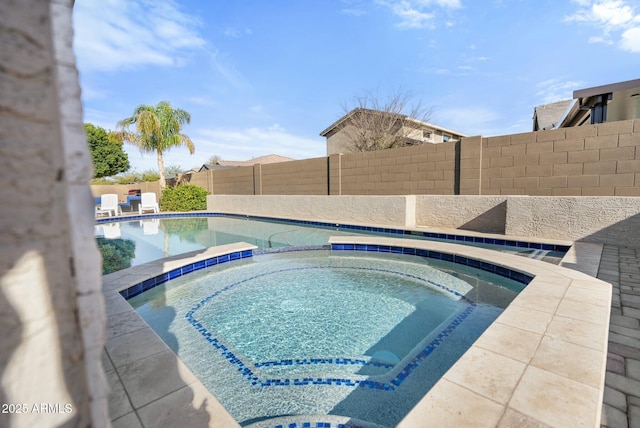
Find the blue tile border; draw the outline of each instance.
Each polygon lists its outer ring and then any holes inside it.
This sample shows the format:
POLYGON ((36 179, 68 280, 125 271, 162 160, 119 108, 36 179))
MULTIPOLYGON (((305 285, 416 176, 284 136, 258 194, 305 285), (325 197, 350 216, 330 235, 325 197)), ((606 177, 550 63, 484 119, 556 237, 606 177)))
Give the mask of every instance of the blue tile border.
MULTIPOLYGON (((428 279, 401 272, 377 268, 316 266, 277 270, 247 278, 227 286, 204 298, 189 310, 185 316, 187 320, 204 338, 212 346, 231 364, 235 366, 242 376, 253 385, 262 387, 283 386, 328 385, 366 388, 383 391, 394 391, 418 367, 420 363, 436 350, 455 329, 474 311, 476 304, 468 300, 458 292, 428 279), (457 297, 468 305, 462 311, 398 372, 396 376, 386 382, 367 379, 351 379, 347 377, 334 377, 262 378, 253 370, 260 367, 317 364, 356 364, 382 367, 395 366, 380 362, 338 357, 330 358, 315 358, 289 359, 254 363, 251 367, 246 364, 196 319, 195 313, 214 298, 238 285, 260 277, 284 271, 324 269, 323 268, 378 271, 396 274, 423 281, 457 297)), ((423 249, 385 245, 355 244, 331 244, 331 249, 338 251, 368 251, 419 256, 449 261, 494 273, 526 285, 533 279, 531 275, 501 266, 458 255, 423 249)), ((177 268, 134 285, 119 292, 124 298, 129 299, 145 291, 176 278, 207 267, 253 256, 255 250, 244 250, 209 258, 177 268)), ((317 247, 294 248, 289 250, 320 249, 317 247)))
POLYGON ((348 358, 306 358, 302 359, 288 359, 253 363, 255 367, 291 366, 298 365, 312 365, 325 364, 348 365, 354 365, 389 368, 393 368, 395 365, 372 359, 368 360, 348 358))
POLYGON ((202 269, 235 260, 253 257, 253 250, 245 250, 230 253, 224 255, 216 256, 203 260, 188 264, 148 279, 118 292, 126 299, 130 299, 150 289, 165 283, 171 280, 202 269))
POLYGON ((365 428, 365 426, 357 424, 352 422, 340 423, 323 422, 321 421, 306 422, 302 422, 280 423, 273 425, 269 425, 269 428, 365 428))
POLYGON ((368 388, 383 391, 393 391, 402 384, 409 375, 418 368, 419 364, 437 349, 445 340, 476 308, 476 304, 468 300, 461 294, 456 291, 430 280, 406 273, 376 268, 315 266, 317 267, 305 267, 277 270, 247 278, 227 286, 204 298, 190 309, 184 317, 204 338, 213 347, 231 364, 235 366, 239 373, 254 386, 264 387, 285 386, 325 385, 368 388), (451 322, 402 368, 399 373, 388 382, 366 379, 352 379, 345 377, 328 377, 268 378, 262 378, 253 370, 259 366, 281 365, 330 364, 340 364, 345 363, 346 358, 314 358, 268 362, 260 362, 251 366, 247 364, 208 330, 196 317, 196 312, 202 308, 210 301, 225 292, 241 284, 264 276, 282 272, 298 270, 314 270, 327 268, 336 269, 364 270, 388 272, 420 280, 437 287, 457 297, 467 305, 451 322))
POLYGON ((413 255, 447 261, 467 266, 496 274, 523 284, 528 285, 534 277, 529 274, 515 270, 499 265, 481 261, 472 258, 431 250, 373 244, 354 244, 344 243, 340 244, 332 243, 330 249, 338 251, 365 251, 413 255))
POLYGON ((257 216, 208 212, 187 212, 185 213, 175 213, 110 217, 96 219, 94 224, 99 224, 155 218, 204 217, 224 217, 265 221, 269 222, 310 226, 343 230, 355 230, 364 232, 381 233, 396 235, 408 235, 430 239, 458 242, 463 242, 508 247, 537 249, 565 253, 570 249, 570 245, 536 243, 532 242, 477 236, 458 235, 445 233, 429 232, 391 228, 376 227, 313 221, 257 216))
POLYGON ((352 422, 340 423, 336 423, 317 421, 310 422, 306 421, 301 422, 279 423, 273 425, 269 425, 268 428, 365 428, 365 426, 357 424, 352 422))

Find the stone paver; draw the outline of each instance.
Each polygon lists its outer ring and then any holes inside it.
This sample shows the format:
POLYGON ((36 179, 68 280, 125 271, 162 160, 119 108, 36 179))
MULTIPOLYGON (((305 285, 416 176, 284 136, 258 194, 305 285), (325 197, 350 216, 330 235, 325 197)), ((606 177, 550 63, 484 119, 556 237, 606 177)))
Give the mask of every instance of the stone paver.
POLYGON ((607 369, 605 381, 605 390, 601 423, 603 427, 614 428, 640 428, 640 250, 604 245, 598 278, 611 283, 613 288, 607 369))

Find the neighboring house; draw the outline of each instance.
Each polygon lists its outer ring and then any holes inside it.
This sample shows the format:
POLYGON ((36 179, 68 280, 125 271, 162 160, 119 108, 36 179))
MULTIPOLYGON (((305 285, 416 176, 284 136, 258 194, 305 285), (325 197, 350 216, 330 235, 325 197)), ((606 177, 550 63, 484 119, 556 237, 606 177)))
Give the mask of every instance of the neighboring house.
POLYGON ((640 79, 627 81, 573 91, 573 99, 561 101, 535 107, 533 118, 533 131, 546 130, 633 119, 640 118, 640 79))
POLYGON ((270 154, 263 156, 259 157, 246 161, 228 161, 220 160, 213 164, 203 164, 198 172, 213 170, 230 168, 244 166, 251 166, 255 164, 267 164, 291 161, 295 159, 287 157, 274 154, 270 154))
POLYGON ((321 136, 326 138, 327 150, 327 155, 339 153, 349 153, 354 152, 353 135, 358 131, 354 123, 362 123, 355 115, 375 115, 388 123, 384 126, 394 135, 402 137, 406 145, 415 145, 428 143, 433 144, 459 140, 467 135, 404 115, 361 108, 356 108, 344 116, 320 133, 321 136))

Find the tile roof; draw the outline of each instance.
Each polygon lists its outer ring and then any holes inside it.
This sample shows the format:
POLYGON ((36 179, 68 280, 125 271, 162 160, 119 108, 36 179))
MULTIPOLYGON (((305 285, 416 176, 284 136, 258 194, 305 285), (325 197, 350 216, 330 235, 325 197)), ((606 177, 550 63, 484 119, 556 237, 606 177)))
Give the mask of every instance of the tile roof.
POLYGON ((564 100, 556 102, 538 106, 534 108, 534 131, 540 130, 553 129, 563 117, 568 107, 572 104, 572 100, 564 100))

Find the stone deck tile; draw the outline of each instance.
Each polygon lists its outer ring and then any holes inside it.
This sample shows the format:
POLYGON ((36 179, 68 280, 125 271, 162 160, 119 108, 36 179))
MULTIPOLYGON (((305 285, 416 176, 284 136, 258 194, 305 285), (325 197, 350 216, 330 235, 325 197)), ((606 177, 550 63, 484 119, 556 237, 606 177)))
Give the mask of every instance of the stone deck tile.
POLYGON ((613 288, 611 319, 609 330, 609 344, 601 426, 609 428, 640 428, 640 250, 605 245, 597 277, 611 283, 613 288))

